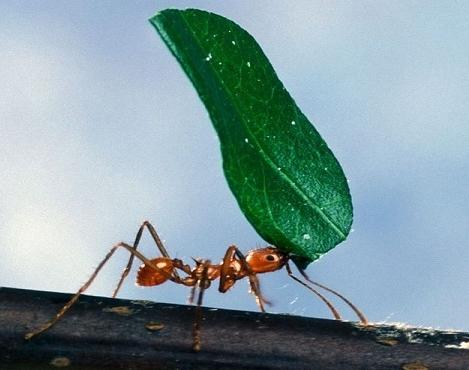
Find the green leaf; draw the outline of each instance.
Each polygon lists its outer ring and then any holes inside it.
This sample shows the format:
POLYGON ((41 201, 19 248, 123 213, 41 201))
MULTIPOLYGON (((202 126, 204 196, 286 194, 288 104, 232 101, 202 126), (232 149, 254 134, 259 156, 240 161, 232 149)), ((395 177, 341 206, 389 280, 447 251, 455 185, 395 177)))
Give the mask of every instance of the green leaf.
POLYGON ((220 140, 224 171, 230 188, 244 214, 257 231, 267 242, 308 262, 313 261, 345 239, 349 233, 352 221, 352 203, 346 179, 338 162, 319 134, 297 106, 278 78, 267 58, 253 37, 235 23, 216 14, 194 9, 183 10, 169 9, 159 13, 150 20, 189 77, 206 107, 220 140))

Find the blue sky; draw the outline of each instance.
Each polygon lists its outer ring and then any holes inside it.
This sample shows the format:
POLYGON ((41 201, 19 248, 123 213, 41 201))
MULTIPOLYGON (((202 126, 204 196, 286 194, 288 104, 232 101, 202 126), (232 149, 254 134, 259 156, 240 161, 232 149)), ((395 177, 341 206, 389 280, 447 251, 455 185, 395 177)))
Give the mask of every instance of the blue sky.
MULTIPOLYGON (((146 19, 166 7, 206 9, 228 17, 247 29, 260 43, 288 90, 334 151, 349 180, 355 208, 354 230, 349 239, 308 268, 309 275, 349 296, 373 321, 403 322, 419 325, 469 330, 468 270, 469 250, 466 234, 469 227, 469 104, 468 4, 461 2, 400 2, 266 1, 172 1, 142 2, 106 1, 33 2, 1 1, 0 68, 0 247, 0 285, 25 288, 73 292, 84 282, 112 244, 120 240, 131 241, 144 218, 153 221, 172 253, 179 258, 204 257, 217 261, 231 243, 245 250, 265 244, 241 214, 223 178, 218 141, 203 106, 185 75, 146 19)), ((271 311, 322 317, 330 317, 324 306, 282 272, 261 277, 264 294, 274 302, 271 311)), ((120 296, 184 304, 188 289, 169 284, 152 289, 135 288, 131 276, 120 296)), ((224 296, 214 289, 205 297, 207 306, 252 310, 257 309, 244 281, 224 296)), ((128 257, 122 251, 106 268, 88 293, 109 296, 128 257)), ((156 250, 147 238, 143 250, 150 257, 156 250)), ((354 317, 339 304, 348 320, 354 317)))

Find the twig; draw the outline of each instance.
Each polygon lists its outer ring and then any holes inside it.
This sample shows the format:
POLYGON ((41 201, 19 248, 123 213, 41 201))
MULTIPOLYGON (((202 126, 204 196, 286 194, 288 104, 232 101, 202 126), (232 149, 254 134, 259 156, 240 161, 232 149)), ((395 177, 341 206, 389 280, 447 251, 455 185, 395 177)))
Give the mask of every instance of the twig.
POLYGON ((66 294, 5 288, 0 288, 0 369, 32 369, 68 365, 67 369, 221 369, 375 369, 450 369, 469 369, 469 350, 462 349, 469 341, 469 333, 453 332, 416 328, 404 328, 384 325, 364 327, 347 322, 282 315, 204 308, 201 336, 202 350, 198 353, 192 353, 191 330, 194 318, 194 307, 188 306, 85 296, 50 330, 30 341, 24 339, 25 333, 49 320, 71 296, 66 294))

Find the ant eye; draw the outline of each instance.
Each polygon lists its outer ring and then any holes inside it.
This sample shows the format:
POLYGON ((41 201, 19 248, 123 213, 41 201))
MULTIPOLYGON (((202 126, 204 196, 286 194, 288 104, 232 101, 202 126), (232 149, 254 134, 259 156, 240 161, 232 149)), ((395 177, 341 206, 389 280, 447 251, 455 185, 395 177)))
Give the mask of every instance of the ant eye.
POLYGON ((267 255, 266 258, 267 261, 273 261, 275 260, 275 256, 271 255, 267 255))

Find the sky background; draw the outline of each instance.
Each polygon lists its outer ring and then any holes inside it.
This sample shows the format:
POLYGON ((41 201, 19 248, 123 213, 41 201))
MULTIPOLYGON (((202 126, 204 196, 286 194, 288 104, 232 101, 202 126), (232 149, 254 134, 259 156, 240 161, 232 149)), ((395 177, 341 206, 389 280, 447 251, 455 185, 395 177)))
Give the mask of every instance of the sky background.
MULTIPOLYGON (((132 242, 140 222, 151 219, 172 254, 177 258, 204 257, 217 262, 231 243, 245 251, 265 245, 241 213, 223 177, 217 137, 206 112, 189 80, 146 19, 166 7, 194 7, 212 11, 231 19, 249 31, 261 45, 283 83, 335 153, 349 180, 355 210, 353 232, 344 242, 308 268, 310 276, 348 296, 373 321, 397 322, 469 331, 469 252, 467 236, 469 229, 469 39, 469 3, 458 1, 447 2, 239 1, 67 1, 1 1, 0 6, 0 212, 0 286, 75 293, 114 243, 122 240, 132 242)), ((281 271, 260 277, 264 294, 275 303, 269 311, 319 317, 331 317, 322 303, 281 271)), ((170 283, 154 288, 135 288, 133 272, 119 297, 185 304, 189 290, 170 283)), ((232 291, 221 295, 214 286, 204 300, 207 306, 256 311, 255 301, 248 293, 247 283, 241 280, 232 291)), ((128 258, 123 250, 114 257, 88 292, 109 297, 128 258)), ((157 252, 147 237, 142 250, 150 258, 157 252)), ((356 318, 340 304, 336 304, 348 320, 356 318)))

